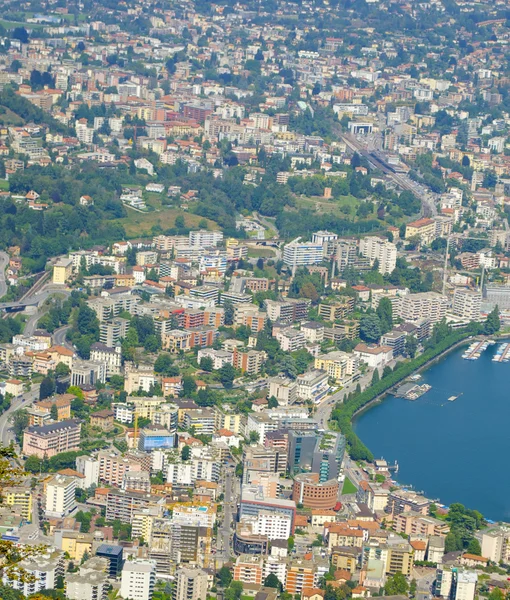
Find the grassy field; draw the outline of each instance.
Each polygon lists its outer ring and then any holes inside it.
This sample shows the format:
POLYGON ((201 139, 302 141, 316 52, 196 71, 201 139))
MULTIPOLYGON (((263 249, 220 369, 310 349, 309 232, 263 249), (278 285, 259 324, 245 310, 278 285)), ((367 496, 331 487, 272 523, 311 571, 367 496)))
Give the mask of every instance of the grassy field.
POLYGON ((269 248, 260 247, 256 248, 253 248, 249 247, 248 250, 248 257, 253 258, 271 258, 275 256, 275 254, 273 250, 269 248))
POLYGON ((0 124, 6 126, 21 126, 24 122, 22 118, 8 108, 0 104, 0 124))
POLYGON ((350 195, 348 196, 343 196, 337 199, 326 199, 322 197, 298 197, 295 199, 297 208, 309 209, 324 214, 334 214, 344 218, 347 216, 354 216, 356 210, 361 201, 350 195), (343 207, 348 207, 350 210, 350 215, 342 211, 343 207))
POLYGON ((357 489, 355 485, 347 478, 345 478, 342 490, 342 495, 347 494, 353 494, 357 492, 357 489))
POLYGON ((1 179, 0 180, 0 191, 8 191, 9 189, 9 182, 5 180, 1 179))
MULTIPOLYGON (((198 228, 198 223, 205 218, 187 212, 180 209, 165 208, 160 211, 153 211, 146 213, 140 213, 126 206, 128 217, 113 221, 120 224, 124 227, 128 238, 145 237, 153 235, 152 227, 159 226, 164 230, 174 227, 176 218, 182 216, 187 227, 198 228)), ((208 225, 208 229, 218 229, 217 224, 213 220, 205 219, 208 225)))

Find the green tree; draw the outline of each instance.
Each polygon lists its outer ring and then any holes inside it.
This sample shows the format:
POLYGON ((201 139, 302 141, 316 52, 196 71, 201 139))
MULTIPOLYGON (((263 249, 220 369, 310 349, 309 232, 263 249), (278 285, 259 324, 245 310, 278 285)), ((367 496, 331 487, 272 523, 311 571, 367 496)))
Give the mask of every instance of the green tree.
POLYGON ((61 362, 59 363, 58 363, 55 369, 55 375, 57 378, 62 377, 69 375, 70 371, 69 367, 65 364, 61 362))
POLYGON ((225 300, 223 304, 224 312, 224 319, 225 325, 232 325, 234 321, 234 307, 233 303, 229 300, 225 300))
POLYGON ((496 306, 488 315, 485 322, 484 327, 484 331, 486 335, 492 335, 500 330, 501 325, 498 306, 496 306))
POLYGON ((154 364, 154 369, 156 373, 164 375, 170 377, 174 377, 179 375, 179 370, 177 366, 173 364, 173 359, 169 353, 160 353, 154 364))
POLYGON ((282 585, 280 581, 277 576, 273 573, 271 573, 265 578, 264 582, 264 586, 278 589, 282 589, 282 585))
POLYGON ((405 351, 407 355, 411 358, 414 358, 416 354, 418 346, 418 341, 415 336, 410 335, 412 336, 407 336, 405 343, 405 351))
POLYGON ((251 430, 249 434, 249 439, 250 443, 258 443, 260 439, 260 436, 258 432, 254 430, 251 430))
POLYGON ((22 437, 24 430, 28 427, 29 421, 29 417, 28 413, 26 409, 20 409, 15 411, 10 418, 10 420, 15 437, 18 442, 21 442, 22 437))
POLYGON ((226 566, 222 566, 217 573, 217 576, 219 584, 224 588, 229 586, 233 578, 232 575, 231 571, 226 566))
POLYGON ((190 446, 186 445, 182 447, 181 454, 181 459, 184 461, 186 461, 190 459, 191 457, 191 450, 190 446))
POLYGON ((479 541, 475 538, 473 538, 469 543, 467 547, 467 551, 468 553, 476 555, 481 556, 481 547, 479 541))
POLYGON ((26 460, 24 466, 25 470, 30 473, 39 474, 42 466, 42 462, 40 458, 35 455, 30 455, 26 460))
POLYGON ((380 327, 381 333, 384 334, 391 330, 393 326, 393 322, 392 307, 391 301, 387 297, 383 297, 380 301, 376 311, 377 316, 379 317, 380 327))
POLYGON ((182 378, 182 389, 180 393, 181 397, 188 397, 192 396, 195 392, 197 387, 195 381, 192 376, 187 375, 182 378))
POLYGON ((229 363, 225 363, 218 371, 220 381, 224 387, 228 389, 232 387, 235 378, 236 372, 234 367, 229 363))
POLYGON ((39 400, 43 400, 51 396, 55 391, 55 381, 51 377, 47 376, 42 381, 40 385, 39 396, 39 400))
POLYGON ((288 550, 290 554, 294 548, 295 544, 295 541, 293 536, 290 536, 288 539, 288 550))
POLYGON ((360 337, 365 341, 373 343, 378 341, 381 336, 381 327, 380 320, 377 314, 370 313, 363 316, 360 321, 360 337))
POLYGON ((272 396, 268 398, 268 407, 269 409, 276 408, 279 406, 278 400, 273 396, 272 396))
POLYGON ((50 416, 54 421, 58 421, 58 409, 56 403, 53 403, 51 406, 50 412, 50 416))
POLYGON ((397 572, 394 576, 388 578, 384 587, 385 593, 387 595, 407 595, 409 588, 408 582, 405 577, 401 572, 397 572))
POLYGON ((213 365, 213 359, 210 357, 206 356, 201 358, 200 365, 199 365, 202 370, 209 372, 213 370, 214 363, 213 365))
POLYGON ((372 382, 371 380, 371 385, 373 385, 377 384, 380 380, 379 372, 377 368, 376 368, 373 373, 372 382))

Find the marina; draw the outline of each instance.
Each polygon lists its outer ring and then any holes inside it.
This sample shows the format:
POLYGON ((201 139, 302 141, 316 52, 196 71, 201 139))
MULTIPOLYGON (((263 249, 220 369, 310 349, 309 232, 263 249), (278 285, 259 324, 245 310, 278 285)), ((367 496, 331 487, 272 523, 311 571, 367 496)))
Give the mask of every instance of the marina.
POLYGON ((487 349, 489 345, 496 343, 490 339, 485 341, 481 341, 472 343, 464 353, 462 354, 462 358, 466 360, 478 360, 483 352, 487 349))
POLYGON ((427 384, 420 385, 411 383, 407 383, 399 387, 395 392, 395 396, 407 399, 408 400, 416 400, 431 389, 431 386, 427 384))
POLYGON ((510 362, 510 343, 503 343, 498 346, 495 354, 492 359, 493 362, 510 362))

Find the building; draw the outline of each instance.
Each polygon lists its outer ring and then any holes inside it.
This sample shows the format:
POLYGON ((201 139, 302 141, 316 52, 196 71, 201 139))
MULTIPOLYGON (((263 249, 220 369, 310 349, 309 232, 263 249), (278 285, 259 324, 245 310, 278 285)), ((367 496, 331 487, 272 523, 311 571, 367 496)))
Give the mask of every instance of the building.
POLYGON ((189 231, 189 247, 198 247, 203 248, 213 246, 217 246, 223 242, 223 232, 217 231, 200 230, 198 231, 189 231))
POLYGON ((293 241, 284 247, 283 258, 283 262, 287 265, 294 268, 301 266, 319 264, 323 259, 323 248, 322 244, 316 243, 301 243, 297 241, 293 241))
POLYGON ((306 401, 310 401, 316 404, 320 403, 322 399, 326 396, 329 390, 328 375, 325 371, 315 369, 306 372, 296 378, 297 388, 297 396, 306 401))
POLYGON ((42 590, 57 588, 57 580, 59 576, 64 576, 65 571, 64 569, 65 563, 63 555, 60 551, 48 551, 28 557, 22 560, 11 570, 4 569, 2 580, 4 585, 19 591, 27 597, 42 590))
POLYGON ((388 364, 393 358, 393 351, 391 347, 385 346, 368 345, 360 342, 354 349, 353 353, 358 356, 360 361, 366 364, 371 368, 378 369, 388 364))
POLYGON ((65 583, 66 597, 70 600, 106 600, 110 585, 106 571, 108 564, 104 558, 92 557, 80 566, 78 573, 66 573, 65 578, 65 583))
POLYGON ((91 345, 90 358, 92 362, 97 363, 103 362, 106 366, 106 377, 108 378, 114 375, 120 375, 121 371, 121 347, 119 343, 114 347, 109 347, 99 341, 91 345))
POLYGON ((52 284, 65 285, 72 276, 73 270, 73 258, 62 258, 57 261, 54 266, 53 271, 52 284))
POLYGON ((397 250, 396 245, 384 238, 372 236, 368 236, 361 239, 359 245, 359 251, 361 255, 369 259, 372 266, 373 266, 377 260, 378 270, 383 275, 391 273, 396 268, 397 250))
POLYGON ((207 595, 208 585, 208 576, 206 572, 201 569, 195 568, 180 568, 176 574, 176 582, 174 590, 173 600, 205 600, 207 595))
POLYGON ((110 578, 117 578, 120 574, 122 570, 124 562, 123 557, 123 548, 119 546, 107 544, 101 544, 96 551, 96 556, 107 560, 108 565, 107 572, 110 578))
POLYGON ((90 422, 91 426, 96 427, 105 431, 110 431, 114 426, 114 411, 109 409, 104 409, 90 414, 90 422))
POLYGON ((168 448, 173 448, 175 445, 175 435, 166 429, 159 426, 148 426, 140 431, 138 443, 138 449, 145 452, 149 452, 155 449, 168 448))
POLYGON ((319 473, 301 473, 294 476, 293 491, 293 500, 298 504, 302 504, 305 508, 318 509, 333 509, 338 502, 339 484, 338 479, 332 479, 322 483, 319 482, 319 473))
POLYGON ((92 546, 94 539, 93 533, 82 533, 77 531, 61 530, 57 530, 55 533, 55 543, 63 552, 68 554, 71 560, 74 560, 80 562, 85 554, 90 556, 92 553, 92 546))
POLYGON ((142 560, 138 559, 133 561, 126 561, 123 567, 121 577, 120 596, 125 599, 134 600, 151 600, 153 593, 156 580, 156 565, 155 561, 149 560, 142 560))
POLYGON ((45 515, 48 517, 54 517, 61 518, 71 513, 76 507, 75 495, 76 485, 76 478, 64 475, 56 474, 47 482, 46 487, 45 515))
POLYGON ((16 506, 25 520, 30 521, 32 520, 32 514, 33 498, 31 490, 20 486, 14 486, 3 489, 3 502, 9 506, 16 506))
POLYGON ((311 300, 307 299, 295 299, 287 298, 283 301, 277 301, 268 299, 264 301, 264 304, 267 312, 267 316, 273 323, 277 321, 284 323, 290 323, 303 320, 307 318, 311 300))
POLYGON ((235 348, 233 354, 233 367, 240 370, 244 373, 251 375, 259 373, 263 364, 267 360, 267 355, 264 351, 241 349, 235 348))
POLYGON ((470 290, 462 288, 456 288, 454 291, 452 309, 453 314, 469 321, 480 321, 480 316, 482 304, 482 294, 480 291, 470 290))
POLYGON ((315 359, 314 364, 315 368, 326 372, 331 379, 344 385, 348 382, 353 380, 359 376, 359 358, 353 354, 349 354, 341 351, 335 351, 327 354, 320 355, 315 359))
POLYGON ((99 461, 96 459, 86 455, 83 455, 76 458, 76 470, 83 475, 84 475, 83 488, 86 489, 90 488, 90 486, 95 485, 97 486, 99 479, 99 461))
POLYGON ((405 239, 418 238, 422 245, 430 245, 436 238, 436 223, 434 220, 427 218, 422 218, 418 220, 407 224, 405 234, 405 239))
POLYGON ((448 305, 448 299, 444 296, 436 292, 422 292, 420 293, 410 294, 400 297, 397 302, 393 304, 394 312, 405 321, 413 322, 422 319, 428 319, 433 323, 438 322, 445 318, 448 305))
POLYGON ((290 517, 292 524, 292 532, 294 532, 294 527, 296 512, 296 505, 294 501, 281 498, 274 499, 265 497, 263 493, 258 486, 252 486, 245 484, 241 490, 241 498, 239 512, 239 518, 246 516, 256 516, 262 511, 270 511, 276 514, 282 514, 290 517))
POLYGON ((315 566, 312 561, 298 560, 289 565, 287 572, 287 578, 285 587, 287 592, 293 594, 291 595, 301 594, 304 589, 313 588, 315 581, 315 566))
POLYGON ((482 532, 481 548, 483 556, 487 558, 492 562, 498 564, 502 562, 506 564, 510 561, 510 527, 501 525, 501 526, 492 527, 482 532))
POLYGON ((275 397, 280 405, 289 405, 294 403, 297 398, 297 389, 298 387, 296 381, 283 377, 272 377, 268 379, 269 386, 268 397, 275 397))
POLYGON ((23 438, 23 454, 26 456, 35 455, 42 459, 51 457, 60 453, 79 449, 80 445, 80 440, 81 424, 76 420, 71 419, 47 425, 30 427, 25 430, 23 438))
POLYGON ((243 555, 238 556, 234 568, 233 579, 236 581, 240 581, 244 584, 262 585, 263 581, 263 558, 259 555, 241 554, 243 555))

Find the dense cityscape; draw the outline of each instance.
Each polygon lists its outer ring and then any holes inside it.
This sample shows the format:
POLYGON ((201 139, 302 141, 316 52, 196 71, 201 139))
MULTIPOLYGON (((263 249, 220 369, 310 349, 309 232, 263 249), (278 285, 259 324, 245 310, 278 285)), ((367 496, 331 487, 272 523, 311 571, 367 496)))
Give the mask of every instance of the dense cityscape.
MULTIPOLYGON (((357 436, 355 418, 391 396, 407 407, 431 396, 426 370, 458 351, 467 362, 489 355, 495 370, 510 361, 510 7, 504 0, 216 0, 121 0, 0 0, 0 600, 345 600, 383 596, 393 600, 503 600, 510 591, 510 524, 481 513, 461 491, 452 503, 399 479, 399 463, 375 456, 371 438, 357 436)), ((439 408, 460 408, 469 393, 458 380, 439 408)), ((496 473, 487 494, 498 496, 496 473)), ((473 468, 471 486, 481 485, 473 468)))

